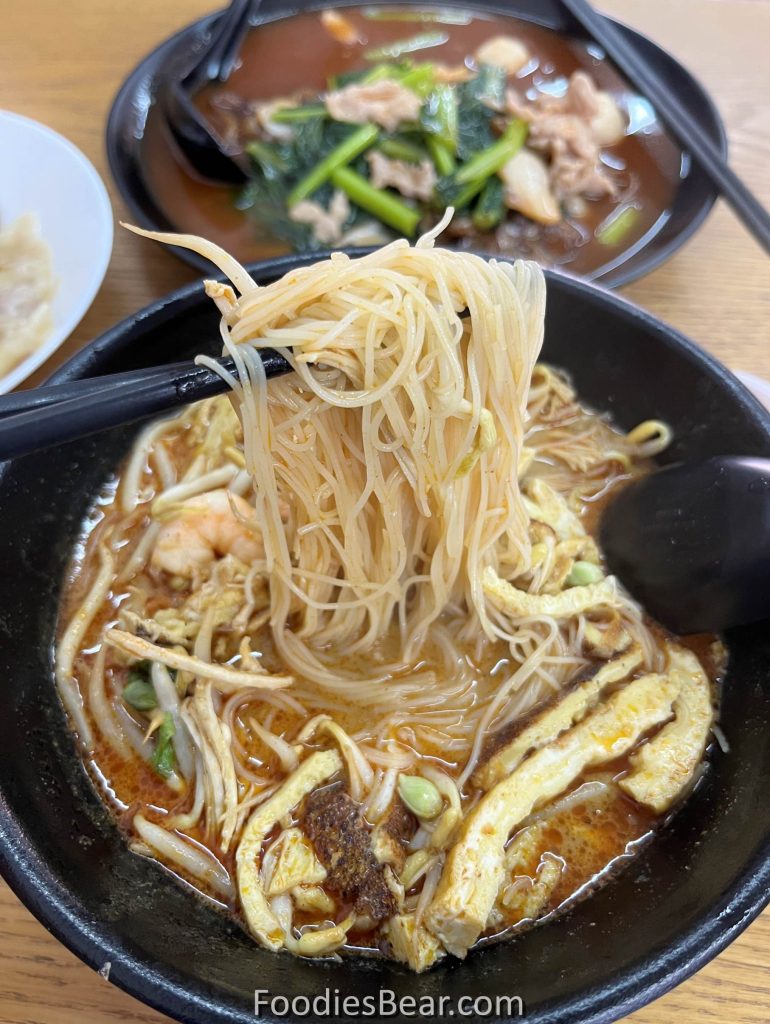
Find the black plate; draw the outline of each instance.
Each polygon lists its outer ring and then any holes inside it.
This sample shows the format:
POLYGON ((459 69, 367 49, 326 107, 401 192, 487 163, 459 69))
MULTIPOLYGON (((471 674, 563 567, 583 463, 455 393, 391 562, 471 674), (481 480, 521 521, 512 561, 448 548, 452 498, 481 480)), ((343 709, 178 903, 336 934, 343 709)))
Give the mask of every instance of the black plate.
MULTIPOLYGON (((147 116, 159 78, 172 64, 181 67, 192 61, 218 15, 210 15, 183 29, 151 52, 127 78, 115 98, 108 120, 106 134, 107 155, 114 180, 136 223, 150 229, 177 230, 157 205, 145 183, 142 168, 142 141, 147 116)), ((682 154, 682 179, 665 225, 645 244, 638 243, 586 277, 615 288, 642 276, 669 258, 701 225, 718 195, 713 185, 691 161, 688 154, 682 154)), ((667 86, 675 93, 700 129, 726 157, 727 145, 724 127, 715 106, 703 87, 674 57, 641 34, 625 26, 618 25, 643 58, 654 66, 667 86)), ((447 6, 521 18, 582 40, 587 37, 557 0, 488 0, 450 0, 433 6, 447 6)), ((264 0, 255 25, 304 11, 321 9, 331 4, 318 0, 264 0)), ((198 268, 211 273, 209 262, 188 250, 174 249, 178 256, 198 268)), ((378 5, 409 6, 409 0, 378 0, 378 5)), ((362 0, 338 0, 333 7, 360 6, 362 0)))
MULTIPOLYGON (((232 921, 212 910, 150 862, 131 854, 82 770, 52 680, 52 647, 61 585, 83 517, 98 490, 125 455, 138 427, 125 428, 0 467, 0 679, 0 866, 8 882, 35 915, 72 950, 96 969, 110 962, 110 980, 164 1012, 196 1024, 253 1023, 254 988, 266 989, 276 996, 314 995, 324 989, 375 998, 380 988, 415 997, 520 996, 530 1024, 606 1024, 650 1001, 696 970, 728 944, 765 905, 770 890, 770 636, 766 623, 729 635, 731 658, 721 723, 732 747, 728 755, 716 751, 704 781, 673 821, 619 877, 564 916, 502 945, 447 961, 421 977, 387 962, 314 963, 261 951, 232 921)), ((672 423, 676 438, 668 460, 737 452, 770 457, 770 417, 721 365, 650 315, 591 285, 551 273, 544 358, 571 371, 581 396, 626 428, 651 415, 672 423)), ((160 363, 218 347, 218 317, 197 282, 116 326, 58 371, 57 381, 135 368, 144 356, 160 363)), ((282 260, 259 268, 257 278, 264 282, 307 260, 282 260)))

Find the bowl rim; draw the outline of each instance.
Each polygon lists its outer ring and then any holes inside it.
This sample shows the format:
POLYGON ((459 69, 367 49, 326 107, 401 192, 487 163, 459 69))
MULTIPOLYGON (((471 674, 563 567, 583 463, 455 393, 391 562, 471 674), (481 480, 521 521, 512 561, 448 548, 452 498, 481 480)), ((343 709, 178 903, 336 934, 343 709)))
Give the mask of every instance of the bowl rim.
MULTIPOLYGON (((141 1002, 188 1024, 236 1024, 242 1014, 224 1005, 202 987, 192 992, 158 964, 147 964, 112 940, 106 926, 81 914, 66 888, 60 884, 46 862, 29 863, 27 839, 23 821, 12 814, 0 788, 0 873, 21 901, 55 937, 93 969, 103 971, 110 962, 109 980, 141 1002)), ((684 981, 721 952, 757 917, 770 901, 770 839, 768 835, 730 887, 679 936, 674 946, 654 950, 640 961, 615 971, 602 987, 577 994, 545 1008, 542 1020, 562 1024, 608 1024, 646 1005, 684 981)), ((708 371, 758 425, 770 441, 770 413, 724 365, 672 326, 607 288, 555 271, 546 271, 547 280, 600 316, 607 310, 626 323, 634 323, 665 338, 666 343, 680 349, 689 361, 708 371)), ((48 382, 63 382, 95 374, 102 360, 133 345, 132 333, 147 321, 168 322, 178 313, 205 300, 200 278, 159 299, 119 322, 79 351, 53 373, 48 382)), ((289 269, 329 257, 329 252, 287 256, 248 265, 251 274, 273 280, 289 269)), ((0 483, 13 462, 0 464, 0 483)))
MULTIPOLYGON (((205 15, 183 26, 149 51, 129 73, 117 91, 110 107, 105 128, 104 142, 109 168, 117 189, 138 225, 149 230, 177 230, 163 214, 150 194, 150 199, 160 219, 154 220, 137 198, 119 152, 121 135, 119 119, 128 96, 134 94, 151 65, 156 64, 162 53, 172 51, 187 33, 208 27, 222 15, 221 11, 205 15)), ((627 260, 614 269, 622 254, 600 267, 593 276, 573 275, 602 285, 607 277, 606 287, 618 288, 641 278, 668 260, 696 233, 710 213, 720 194, 716 186, 712 186, 705 195, 698 209, 682 229, 661 247, 653 251, 651 245, 642 245, 640 259, 630 268, 627 260)), ((689 80, 707 110, 715 131, 712 140, 721 156, 728 159, 728 139, 725 125, 714 99, 699 79, 675 56, 648 36, 619 20, 601 14, 634 43, 641 41, 652 48, 656 55, 671 60, 689 80)), ((299 9, 291 0, 279 0, 285 7, 273 16, 252 22, 253 27, 273 21, 334 7, 363 5, 363 0, 314 0, 299 9)), ((466 7, 543 25, 540 18, 506 11, 502 0, 446 0, 445 7, 466 7)), ((188 250, 171 247, 176 256, 197 269, 208 273, 211 268, 206 260, 188 250)), ((377 0, 383 6, 419 6, 419 0, 377 0)), ((578 31, 566 33, 571 38, 580 38, 582 32, 578 31)), ((690 154, 682 150, 682 159, 692 161, 690 154)), ((312 254, 316 257, 322 255, 320 251, 312 254)), ((422 6, 430 7, 430 1, 422 6)))
POLYGON ((45 342, 27 356, 7 374, 0 378, 0 394, 9 391, 25 380, 58 350, 74 330, 90 308, 103 282, 111 259, 114 233, 112 205, 104 182, 93 164, 78 147, 65 136, 39 121, 6 109, 0 109, 0 126, 5 122, 21 126, 22 130, 42 137, 47 145, 64 153, 87 183, 93 198, 92 220, 94 229, 94 246, 89 260, 90 270, 88 283, 73 300, 67 314, 45 342))

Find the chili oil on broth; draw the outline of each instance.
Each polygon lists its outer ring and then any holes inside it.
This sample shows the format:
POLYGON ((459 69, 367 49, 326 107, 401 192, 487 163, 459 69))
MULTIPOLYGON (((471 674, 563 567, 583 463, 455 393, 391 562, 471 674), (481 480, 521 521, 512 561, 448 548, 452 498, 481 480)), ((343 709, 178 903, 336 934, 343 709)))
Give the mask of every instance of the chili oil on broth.
MULTIPOLYGON (((651 836, 662 820, 621 793, 614 782, 628 770, 628 759, 582 774, 562 797, 524 821, 508 841, 512 844, 533 825, 536 837, 520 864, 519 886, 524 894, 535 886, 544 865, 559 862, 559 882, 530 916, 514 911, 495 920, 476 943, 481 945, 507 937, 562 909, 619 870, 651 836)), ((107 599, 84 638, 73 672, 85 695, 95 653, 105 626, 115 622, 132 586, 146 586, 150 592, 148 607, 174 607, 188 596, 175 580, 143 573, 136 579, 121 580, 120 574, 150 522, 149 504, 163 488, 155 461, 147 456, 139 483, 143 500, 129 517, 120 506, 124 470, 108 483, 88 519, 76 556, 62 610, 62 621, 66 623, 79 607, 99 571, 98 549, 112 537, 117 577, 107 599)), ((83 758, 91 779, 129 839, 134 815, 140 811, 148 821, 162 825, 171 816, 187 813, 193 801, 192 786, 182 795, 172 792, 164 780, 136 752, 121 758, 104 738, 86 700, 86 714, 94 736, 93 748, 83 758)), ((403 724, 373 721, 370 711, 318 693, 318 708, 309 707, 308 714, 327 708, 339 725, 362 744, 376 742, 377 728, 395 733, 400 747, 411 752, 413 765, 422 762, 436 765, 456 780, 461 774, 468 750, 447 745, 446 731, 410 728, 407 713, 403 724)), ((461 646, 454 664, 435 641, 426 644, 417 663, 402 668, 403 675, 426 674, 451 685, 459 675, 463 679, 464 703, 489 700, 511 665, 511 649, 500 641, 461 646)), ((270 729, 290 739, 300 731, 307 717, 289 707, 267 707, 258 695, 246 695, 242 703, 223 697, 235 705, 229 718, 235 746, 247 752, 249 770, 268 778, 280 770, 273 752, 255 740, 248 720, 270 715, 270 729)), ((614 488, 650 468, 647 459, 641 458, 616 466, 608 482, 607 473, 579 474, 582 487, 575 507, 595 529, 598 512, 614 488)), ((376 672, 378 667, 394 663, 396 646, 386 637, 367 655, 339 659, 340 669, 376 672)), ((183 831, 186 838, 208 850, 234 878, 236 840, 225 855, 201 822, 183 831)), ((164 435, 164 445, 180 476, 191 460, 189 429, 180 419, 178 429, 164 435)), ((106 688, 113 701, 119 701, 129 671, 125 661, 110 648, 106 664, 106 688)), ((227 900, 178 867, 163 867, 218 904, 240 917, 238 894, 227 900)), ((343 950, 372 953, 384 951, 375 928, 368 932, 351 932, 343 950)), ((252 643, 270 670, 282 670, 266 625, 252 643)), ((586 429, 586 414, 573 409, 557 426, 579 437, 586 429)), ((538 474, 564 486, 565 469, 546 457, 538 463, 538 474)), ((589 419, 608 447, 623 437, 594 415, 589 419)), ((467 814, 480 795, 465 785, 463 811, 467 814)), ((706 653, 713 638, 696 638, 698 651, 706 653)), ((305 912, 295 920, 300 926, 319 922, 305 912)), ((535 701, 531 699, 507 717, 511 721, 535 701)), ((553 431, 553 417, 533 428, 553 431)), ((419 883, 405 894, 417 900, 421 888, 419 883)), ((311 685, 299 679, 299 692, 313 691, 311 685)), ((535 417, 543 410, 534 388, 535 417)), ((448 710, 438 701, 435 710, 439 717, 448 710)), ((454 621, 450 613, 443 623, 451 630, 454 621)), ((348 907, 339 906, 335 918, 343 917, 348 907)), ((147 855, 151 852, 134 841, 134 848, 147 855)), ((462 718, 462 706, 452 716, 462 718)))
MULTIPOLYGON (((599 89, 608 90, 632 106, 632 133, 611 148, 612 165, 637 181, 627 199, 599 199, 586 203, 587 213, 577 221, 565 218, 565 231, 532 224, 527 232, 522 216, 507 217, 506 244, 501 248, 494 233, 445 234, 444 241, 465 248, 541 260, 547 264, 568 266, 576 274, 591 274, 653 236, 664 225, 681 177, 681 155, 645 103, 634 96, 610 63, 584 44, 524 20, 474 11, 463 24, 445 24, 430 18, 423 21, 374 20, 363 16, 364 7, 340 8, 366 41, 365 46, 347 47, 337 42, 320 24, 318 12, 303 13, 265 23, 249 31, 243 44, 240 63, 226 84, 226 91, 248 101, 288 97, 302 90, 321 92, 330 77, 371 66, 361 54, 368 47, 379 47, 417 33, 441 30, 447 42, 412 54, 415 60, 437 60, 450 65, 463 63, 482 42, 499 34, 514 36, 526 45, 534 59, 512 82, 519 92, 564 78, 581 69, 589 73, 599 89), (596 240, 595 233, 607 218, 628 201, 638 210, 637 220, 619 245, 607 246, 596 240)), ((189 168, 173 143, 157 106, 152 106, 148 114, 142 144, 143 169, 150 192, 175 230, 200 234, 223 246, 244 264, 290 253, 290 245, 264 233, 248 214, 236 208, 234 189, 201 181, 189 168)), ((203 90, 198 101, 205 113, 222 88, 214 85, 203 90)))

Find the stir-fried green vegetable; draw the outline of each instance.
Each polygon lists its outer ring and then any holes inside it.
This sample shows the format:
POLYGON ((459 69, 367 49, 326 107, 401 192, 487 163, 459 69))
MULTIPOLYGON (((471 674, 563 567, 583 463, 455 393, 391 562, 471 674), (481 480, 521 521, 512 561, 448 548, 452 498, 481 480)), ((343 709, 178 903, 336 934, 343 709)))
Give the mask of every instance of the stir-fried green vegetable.
POLYGON ((158 703, 154 688, 149 677, 149 663, 140 662, 129 671, 126 684, 122 694, 124 701, 136 710, 144 712, 152 710, 157 707, 158 703))
POLYGON ((378 21, 421 22, 433 22, 451 25, 469 25, 473 17, 466 12, 449 8, 444 8, 432 10, 418 10, 412 11, 401 8, 379 8, 364 8, 363 16, 369 20, 378 21))
POLYGON ((395 79, 403 86, 411 90, 421 97, 425 97, 431 90, 435 83, 435 71, 433 65, 428 63, 423 63, 409 69, 402 73, 395 79))
POLYGON ((498 177, 492 176, 486 182, 480 194, 472 215, 473 224, 480 231, 490 231, 501 223, 505 215, 504 191, 502 182, 498 177))
POLYGON ((377 146, 378 150, 391 159, 401 160, 410 163, 418 164, 428 158, 428 152, 419 145, 401 136, 395 136, 382 139, 377 146))
POLYGON ((390 58, 397 58, 409 53, 445 44, 448 39, 448 33, 438 30, 415 34, 407 38, 389 43, 382 46, 365 51, 364 55, 367 60, 380 60, 390 58))
POLYGON ((634 206, 627 206, 612 213, 599 228, 596 233, 597 240, 602 244, 608 246, 618 245, 635 226, 640 216, 640 211, 634 206))
MULTIPOLYGON (((238 207, 248 211, 262 229, 304 251, 344 242, 350 229, 370 226, 371 217, 398 233, 413 237, 422 223, 427 227, 449 206, 468 215, 479 232, 493 232, 505 218, 513 199, 501 180, 504 166, 527 142, 528 124, 506 111, 507 74, 503 67, 482 64, 474 74, 465 67, 453 69, 428 61, 413 61, 408 53, 443 41, 443 33, 429 30, 365 53, 373 65, 337 75, 327 85, 335 100, 303 96, 300 103, 290 98, 268 115, 267 127, 243 147, 252 160, 253 178, 236 198, 238 207), (331 205, 336 190, 342 190, 349 202, 331 205), (303 200, 311 200, 314 205, 295 211, 303 200), (376 187, 371 175, 384 182, 388 187, 376 187), (372 150, 381 158, 369 161, 372 150)), ((604 245, 617 245, 634 225, 639 212, 629 205, 606 220, 596 235, 604 245)))
POLYGON ((495 139, 492 124, 496 111, 503 108, 505 97, 506 75, 502 68, 482 65, 475 77, 457 87, 458 115, 458 132, 457 155, 460 160, 464 161, 491 145, 495 139))
POLYGON ((333 150, 306 175, 299 182, 290 192, 287 199, 289 207, 294 207, 297 203, 311 195, 332 176, 337 169, 344 167, 373 145, 379 134, 379 130, 375 125, 367 124, 354 130, 333 150))
POLYGON ((273 113, 271 120, 279 124, 290 124, 314 119, 320 117, 322 118, 327 116, 326 107, 322 104, 308 104, 297 106, 288 106, 278 110, 273 113))
POLYGON ((174 773, 176 766, 176 761, 173 743, 173 738, 175 734, 175 728, 172 715, 167 711, 156 733, 156 746, 150 762, 155 771, 163 777, 167 778, 174 773))
POLYGON ((473 157, 459 169, 455 175, 455 180, 458 185, 463 185, 480 180, 485 180, 499 171, 508 160, 517 153, 524 143, 528 130, 527 125, 523 121, 514 120, 508 126, 499 139, 473 157))
POLYGON ((428 136, 426 139, 426 145, 431 156, 434 165, 438 174, 442 176, 447 176, 452 174, 456 167, 456 163, 452 151, 444 141, 437 136, 428 136))
POLYGON ((347 167, 339 167, 331 176, 332 183, 343 191, 352 201, 384 223, 408 237, 414 236, 422 215, 419 210, 409 206, 390 192, 376 188, 364 177, 347 167))
POLYGON ((447 150, 452 154, 456 153, 458 137, 458 106, 455 90, 450 86, 445 84, 436 86, 434 90, 428 95, 423 105, 421 116, 421 128, 433 139, 440 141, 447 150))

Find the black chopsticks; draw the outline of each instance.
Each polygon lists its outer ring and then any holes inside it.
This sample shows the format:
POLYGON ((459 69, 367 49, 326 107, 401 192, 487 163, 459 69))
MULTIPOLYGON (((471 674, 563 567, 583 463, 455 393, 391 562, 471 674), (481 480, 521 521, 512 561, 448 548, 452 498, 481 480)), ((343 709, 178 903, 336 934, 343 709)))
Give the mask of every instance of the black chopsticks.
POLYGON ((562 0, 563 4, 591 37, 598 42, 624 75, 654 106, 658 115, 685 149, 689 151, 704 172, 716 186, 737 215, 766 251, 770 252, 770 215, 753 194, 731 169, 711 141, 704 136, 675 95, 665 86, 652 66, 642 59, 612 21, 600 14, 585 0, 562 0))
MULTIPOLYGON (((123 424, 128 424, 226 391, 228 385, 215 371, 190 361, 47 386, 0 397, 0 461, 21 456, 123 424)), ((279 353, 267 349, 262 355, 266 376, 275 377, 289 372, 291 367, 279 353)), ((235 374, 233 359, 218 360, 223 369, 235 374)))

